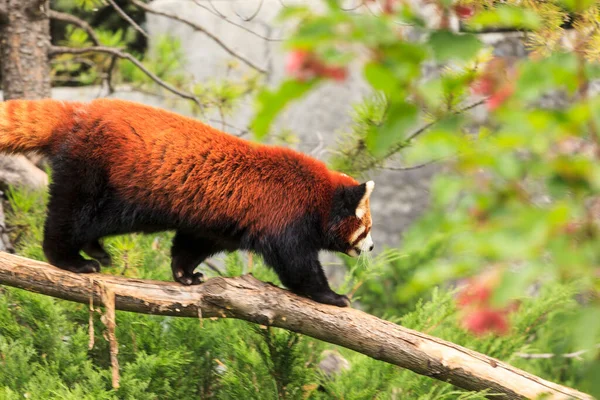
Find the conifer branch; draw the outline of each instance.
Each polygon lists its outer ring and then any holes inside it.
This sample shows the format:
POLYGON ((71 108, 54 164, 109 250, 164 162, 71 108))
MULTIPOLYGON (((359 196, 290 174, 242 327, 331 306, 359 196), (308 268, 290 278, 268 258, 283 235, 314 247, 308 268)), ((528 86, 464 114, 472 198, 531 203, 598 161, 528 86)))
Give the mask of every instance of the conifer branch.
MULTIPOLYGON (((549 382, 495 359, 457 345, 395 324, 357 310, 320 304, 258 280, 250 275, 234 278, 215 277, 198 286, 182 286, 178 283, 131 279, 104 274, 77 274, 65 271, 44 263, 0 252, 0 283, 87 305, 92 297, 95 303, 114 308, 106 311, 110 318, 114 309, 149 314, 197 318, 201 317, 235 318, 263 325, 283 328, 351 349, 376 359, 391 363, 429 377, 448 382, 463 389, 480 391, 487 389, 489 394, 504 394, 503 399, 537 398, 541 396, 556 399, 580 399, 593 400, 590 396, 570 388, 549 382), (105 293, 112 294, 109 301, 105 293)), ((113 378, 118 385, 118 375, 113 370, 113 378)), ((110 354, 116 356, 114 347, 110 354)))

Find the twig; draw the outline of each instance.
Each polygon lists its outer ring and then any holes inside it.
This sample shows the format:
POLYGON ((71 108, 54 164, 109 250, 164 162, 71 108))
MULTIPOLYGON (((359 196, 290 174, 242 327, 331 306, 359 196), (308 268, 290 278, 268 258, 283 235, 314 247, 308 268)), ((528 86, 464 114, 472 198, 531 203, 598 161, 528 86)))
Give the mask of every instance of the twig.
POLYGON ((105 81, 107 85, 107 90, 109 95, 113 94, 115 91, 115 89, 112 83, 112 81, 113 71, 118 57, 114 55, 113 55, 110 62, 109 66, 106 72, 106 76, 105 81))
POLYGON ((239 137, 246 135, 249 131, 249 128, 242 129, 223 120, 219 119, 210 118, 207 120, 214 123, 218 123, 223 125, 226 127, 234 129, 238 131, 238 132, 232 135, 239 137))
MULTIPOLYGON (((475 391, 486 390, 491 394, 504 394, 503 399, 537 398, 547 396, 551 398, 569 398, 591 400, 591 396, 567 387, 550 382, 480 353, 423 333, 412 330, 352 308, 341 308, 317 303, 256 279, 250 275, 234 278, 214 277, 200 285, 186 286, 175 283, 123 278, 106 274, 77 274, 56 268, 44 263, 0 252, 0 283, 88 305, 90 296, 107 307, 106 320, 110 329, 114 327, 114 309, 149 314, 199 318, 199 309, 203 318, 222 317, 241 319, 261 325, 287 329, 360 352, 366 355, 463 388, 475 391), (89 282, 91 276, 96 283, 92 289, 89 282)), ((118 383, 117 345, 115 339, 111 343, 111 359, 113 363, 113 383, 118 383)))
POLYGON ((383 167, 382 169, 386 170, 395 171, 407 171, 414 170, 429 166, 437 163, 443 160, 444 159, 437 159, 435 160, 429 161, 424 163, 411 166, 403 167, 383 167))
POLYGON ((131 26, 145 37, 148 38, 149 36, 128 14, 116 4, 114 0, 107 0, 119 15, 131 25, 131 26))
MULTIPOLYGON (((403 142, 398 145, 394 147, 385 155, 384 159, 391 157, 393 155, 410 144, 413 140, 433 126, 442 120, 435 120, 424 125, 416 130, 406 138, 403 142)), ((458 115, 463 113, 475 107, 484 103, 488 98, 484 98, 460 109, 453 112, 453 114, 458 115)))
POLYGON ((284 40, 279 38, 272 38, 264 36, 246 27, 231 20, 223 14, 217 11, 212 10, 206 6, 201 4, 199 0, 193 0, 196 5, 200 7, 214 15, 220 17, 224 21, 245 31, 257 37, 269 42, 280 42, 284 40))
MULTIPOLYGON (((411 141, 428 129, 432 126, 439 122, 439 120, 435 120, 425 125, 418 129, 409 136, 406 140, 407 143, 411 141)), ((456 115, 461 114, 482 104, 488 99, 484 98, 460 109, 452 113, 456 115)))
POLYGON ((267 72, 266 70, 258 66, 243 56, 237 53, 233 50, 215 35, 209 32, 203 27, 196 23, 167 12, 159 11, 138 0, 131 0, 133 4, 146 11, 146 12, 166 17, 178 21, 187 25, 195 30, 204 34, 220 46, 225 51, 232 56, 238 59, 250 67, 263 74, 267 72))
POLYGON ((75 48, 60 46, 50 46, 49 55, 53 56, 61 54, 77 54, 94 53, 92 52, 109 54, 122 59, 126 59, 132 63, 160 86, 181 97, 195 102, 199 107, 203 108, 203 105, 197 97, 190 93, 181 91, 163 80, 145 67, 140 61, 130 54, 111 47, 99 46, 79 48, 75 48))
POLYGON ((93 28, 85 21, 74 16, 70 14, 57 11, 53 10, 49 10, 48 14, 50 18, 68 23, 79 26, 83 30, 87 33, 91 41, 95 46, 99 46, 101 44, 99 38, 93 28))
POLYGON ((579 360, 583 359, 580 356, 594 349, 600 349, 600 344, 596 344, 592 349, 584 349, 577 351, 569 353, 562 354, 546 353, 541 353, 535 354, 518 352, 514 354, 520 358, 529 359, 548 359, 556 357, 569 358, 574 358, 579 360))
POLYGON ((247 18, 242 16, 234 9, 234 12, 242 21, 247 22, 248 22, 254 19, 258 14, 262 8, 264 0, 260 0, 259 4, 255 12, 248 17, 247 18))
POLYGON ((453 157, 442 157, 440 158, 434 159, 427 162, 415 165, 403 167, 383 167, 382 169, 386 170, 395 171, 407 171, 414 170, 426 167, 449 159, 453 157))

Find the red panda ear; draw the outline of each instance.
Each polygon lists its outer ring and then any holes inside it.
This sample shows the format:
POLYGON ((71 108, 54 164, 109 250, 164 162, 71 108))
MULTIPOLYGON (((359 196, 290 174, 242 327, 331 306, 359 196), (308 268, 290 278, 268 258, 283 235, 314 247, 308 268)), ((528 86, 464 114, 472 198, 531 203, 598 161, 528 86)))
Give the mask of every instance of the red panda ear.
POLYGON ((356 214, 357 218, 361 219, 365 215, 368 210, 368 206, 367 202, 370 196, 373 191, 375 186, 374 181, 369 181, 364 184, 365 186, 365 191, 363 195, 356 208, 356 214))
POLYGON ((344 207, 349 213, 357 215, 361 219, 366 211, 366 202, 372 192, 374 187, 374 181, 370 181, 359 185, 344 187, 341 194, 341 198, 344 207), (360 217, 359 215, 359 209, 363 209, 365 210, 360 217))

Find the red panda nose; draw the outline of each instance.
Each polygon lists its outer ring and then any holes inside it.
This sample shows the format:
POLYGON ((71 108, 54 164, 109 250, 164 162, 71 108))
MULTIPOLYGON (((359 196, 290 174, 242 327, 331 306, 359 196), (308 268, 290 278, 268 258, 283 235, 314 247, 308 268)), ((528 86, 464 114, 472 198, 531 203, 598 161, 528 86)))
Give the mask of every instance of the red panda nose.
POLYGON ((369 249, 369 251, 372 251, 374 247, 374 245, 372 244, 369 249))

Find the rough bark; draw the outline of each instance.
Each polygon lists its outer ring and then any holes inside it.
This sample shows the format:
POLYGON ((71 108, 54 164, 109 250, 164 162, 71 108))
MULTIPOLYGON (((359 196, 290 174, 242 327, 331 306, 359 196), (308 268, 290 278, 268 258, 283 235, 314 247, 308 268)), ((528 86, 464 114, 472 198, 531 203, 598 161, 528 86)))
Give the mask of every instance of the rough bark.
MULTIPOLYGON (((0 46, 3 96, 4 100, 20 98, 32 99, 41 98, 51 97, 51 84, 48 57, 48 50, 50 46, 48 8, 48 0, 0 0, 0 46)), ((19 185, 29 187, 34 189, 47 184, 47 176, 24 156, 18 156, 0 155, 0 181, 2 188, 11 185, 19 185)))
POLYGON ((6 9, 3 20, 0 26, 0 51, 2 55, 2 73, 3 79, 2 86, 4 99, 10 99, 21 98, 32 99, 50 97, 51 91, 50 69, 48 62, 48 50, 50 46, 49 23, 48 12, 49 8, 48 1, 0 0, 3 5, 0 9, 6 9))
POLYGON ((102 303, 108 291, 114 295, 115 309, 140 313, 200 318, 205 317, 236 318, 260 324, 283 328, 355 350, 369 356, 457 386, 469 390, 487 390, 491 393, 503 393, 505 399, 537 398, 542 395, 555 399, 592 399, 589 395, 547 381, 512 367, 500 361, 457 345, 395 324, 354 309, 323 305, 298 296, 248 275, 236 278, 212 278, 202 285, 185 287, 175 283, 129 279, 101 274, 84 275, 67 272, 44 263, 0 252, 0 283, 72 301, 88 304, 91 297, 96 304, 102 303))

